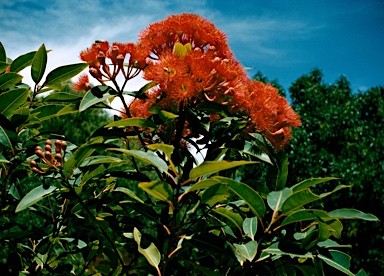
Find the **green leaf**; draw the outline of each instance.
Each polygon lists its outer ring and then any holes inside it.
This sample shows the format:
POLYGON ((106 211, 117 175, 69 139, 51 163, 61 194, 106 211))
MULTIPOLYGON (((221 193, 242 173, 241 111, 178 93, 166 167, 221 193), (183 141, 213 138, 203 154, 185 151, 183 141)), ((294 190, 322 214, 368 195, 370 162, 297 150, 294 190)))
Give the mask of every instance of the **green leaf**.
POLYGON ((138 187, 142 189, 150 195, 154 197, 159 200, 168 202, 168 203, 172 204, 173 190, 170 184, 164 181, 154 181, 150 182, 142 182, 138 184, 138 187))
POLYGON ((314 186, 318 184, 332 180, 337 180, 338 178, 331 177, 328 177, 324 178, 315 178, 307 179, 299 183, 298 183, 291 187, 292 191, 295 192, 314 186))
POLYGON ((185 193, 194 191, 208 188, 214 185, 221 183, 219 180, 215 179, 204 179, 206 180, 202 180, 187 188, 185 192, 185 193))
POLYGON ((304 190, 301 190, 288 196, 282 205, 282 211, 284 214, 292 210, 300 207, 306 204, 317 200, 321 198, 321 197, 315 194, 308 188, 304 190))
POLYGON ((267 197, 267 202, 270 208, 275 211, 280 210, 283 203, 292 193, 292 190, 289 188, 284 188, 283 190, 270 192, 267 197))
POLYGON ((342 264, 338 263, 339 259, 335 260, 327 257, 320 254, 316 255, 323 261, 327 264, 331 266, 348 275, 353 276, 355 275, 349 269, 344 267, 345 263, 343 262, 342 264))
POLYGON ((283 151, 281 151, 277 153, 278 159, 278 163, 277 161, 278 169, 278 174, 277 179, 276 190, 280 190, 284 188, 285 187, 288 175, 288 158, 285 152, 283 151))
POLYGON ((207 161, 194 168, 190 171, 189 177, 190 179, 194 179, 205 175, 212 174, 216 173, 220 171, 233 168, 244 165, 253 164, 259 163, 260 162, 252 161, 228 161, 222 160, 224 161, 207 161))
POLYGON ((110 93, 110 92, 114 90, 110 87, 108 86, 98 86, 94 87, 86 93, 81 101, 79 108, 80 113, 81 112, 94 105, 103 102, 105 102, 111 98, 115 97, 115 95, 110 93), (94 95, 94 93, 93 93, 95 89, 100 89, 102 88, 104 92, 103 93, 100 97, 94 95))
POLYGON ((34 52, 27 53, 20 56, 15 59, 11 64, 10 68, 10 72, 19 72, 25 68, 31 65, 36 53, 36 51, 32 51, 34 52))
POLYGON ((6 71, 6 70, 9 66, 10 65, 6 62, 4 62, 0 61, 0 74, 1 74, 6 71))
POLYGON ((32 61, 31 68, 31 76, 33 80, 36 84, 39 83, 43 76, 46 68, 47 60, 47 53, 44 43, 38 50, 35 55, 32 61))
POLYGON ((130 156, 132 156, 152 165, 158 168, 163 171, 167 171, 168 170, 168 166, 166 162, 154 153, 149 151, 148 152, 144 152, 139 150, 129 150, 117 148, 110 148, 106 150, 121 152, 130 156))
POLYGON ((43 101, 45 102, 50 101, 57 101, 61 102, 66 101, 74 101, 79 100, 83 97, 80 95, 70 93, 62 92, 52 92, 46 97, 45 97, 43 101))
POLYGON ((11 162, 7 160, 4 156, 0 154, 0 163, 9 163, 11 162))
POLYGON ((29 90, 24 88, 18 88, 20 89, 15 89, 5 93, 0 94, 0 113, 7 117, 9 115, 15 110, 25 103, 27 101, 29 94, 29 90))
POLYGON ((234 226, 238 228, 241 233, 241 231, 243 223, 243 221, 242 217, 238 214, 228 209, 224 208, 217 208, 212 210, 214 211, 214 212, 226 218, 231 223, 227 223, 231 226, 234 226))
POLYGON ((244 200, 246 204, 250 207, 251 211, 259 218, 261 218, 264 216, 266 209, 264 202, 261 196, 256 191, 246 184, 244 183, 238 182, 232 179, 223 177, 214 177, 214 179, 217 179, 228 185, 229 188, 239 197, 244 200))
POLYGON ((237 251, 242 255, 249 261, 252 262, 256 255, 257 251, 258 245, 256 241, 252 240, 245 244, 233 244, 237 251))
POLYGON ((157 129, 157 125, 151 121, 147 119, 141 118, 126 118, 128 119, 123 119, 108 124, 103 128, 118 127, 124 128, 129 127, 133 127, 133 126, 150 129, 152 131, 156 129, 157 129))
POLYGON ((45 85, 51 87, 52 89, 56 89, 61 90, 61 83, 75 76, 80 73, 86 68, 88 67, 88 63, 80 63, 76 64, 73 64, 69 65, 61 66, 53 70, 48 74, 46 78, 45 85))
POLYGON ((328 217, 328 213, 322 210, 310 209, 305 209, 301 210, 295 211, 289 214, 283 221, 280 226, 281 227, 288 224, 302 221, 313 220, 317 220, 319 216, 320 217, 328 217))
POLYGON ((41 122, 42 121, 67 114, 72 113, 78 112, 76 105, 68 104, 70 105, 60 104, 49 104, 51 105, 47 105, 41 106, 33 110, 31 114, 32 115, 41 122))
POLYGON ((147 260, 150 265, 156 268, 158 275, 161 275, 160 270, 158 265, 160 264, 161 259, 161 255, 159 251, 156 246, 152 243, 151 243, 149 247, 144 249, 141 246, 141 234, 139 230, 135 227, 133 232, 135 241, 137 242, 138 246, 138 250, 147 260))
POLYGON ((17 135, 15 131, 7 130, 1 126, 0 127, 0 143, 7 147, 11 149, 12 153, 14 153, 13 141, 17 139, 17 135))
POLYGON ((174 150, 174 146, 162 143, 159 143, 155 144, 151 144, 147 146, 147 148, 154 151, 159 150, 161 150, 166 156, 172 170, 173 171, 177 174, 177 170, 172 161, 172 156, 171 156, 174 150))
POLYGON ((95 169, 91 171, 89 171, 81 178, 81 182, 79 186, 82 186, 86 184, 86 182, 98 175, 102 173, 108 169, 102 164, 95 169))
POLYGON ((337 218, 340 219, 361 219, 371 221, 379 221, 379 219, 375 216, 371 214, 364 213, 358 210, 354 209, 338 209, 336 210, 331 211, 327 214, 331 217, 337 218))
POLYGON ((227 200, 229 197, 228 188, 224 185, 218 184, 212 186, 205 190, 201 198, 201 202, 202 204, 213 205, 219 202, 227 200))
POLYGON ((0 61, 2 62, 6 62, 7 57, 6 56, 6 52, 4 47, 2 43, 0 41, 0 61))
POLYGON ((91 156, 87 158, 84 162, 85 163, 84 166, 89 166, 98 164, 109 163, 119 163, 124 161, 120 159, 115 157, 109 156, 99 155, 97 156, 91 156))
POLYGON ((48 186, 50 187, 46 188, 42 185, 37 187, 36 187, 24 196, 17 206, 15 212, 19 212, 33 205, 39 201, 44 197, 48 195, 57 189, 57 187, 53 186, 48 186))
POLYGON ((123 187, 118 187, 113 190, 115 192, 122 192, 139 202, 142 203, 144 203, 144 201, 139 198, 135 193, 127 188, 123 187))
POLYGON ((245 234, 253 240, 255 236, 257 231, 258 221, 257 217, 254 217, 250 218, 245 218, 243 224, 243 230, 245 234))
POLYGON ((179 117, 179 115, 163 110, 162 109, 159 113, 159 116, 162 121, 166 124, 172 123, 175 119, 179 117))
POLYGON ((23 77, 20 75, 16 73, 12 72, 8 73, 7 73, 0 75, 0 91, 9 88, 13 87, 17 84, 20 83, 23 77))
POLYGON ((145 93, 148 90, 153 87, 157 85, 158 84, 154 81, 152 81, 147 83, 137 91, 130 92, 127 94, 136 98, 143 99, 145 99, 147 97, 145 93))
POLYGON ((86 158, 90 156, 90 155, 96 150, 92 148, 91 149, 89 144, 84 144, 78 148, 66 162, 64 162, 63 171, 63 173, 67 179, 71 177, 76 168, 82 164, 86 158))

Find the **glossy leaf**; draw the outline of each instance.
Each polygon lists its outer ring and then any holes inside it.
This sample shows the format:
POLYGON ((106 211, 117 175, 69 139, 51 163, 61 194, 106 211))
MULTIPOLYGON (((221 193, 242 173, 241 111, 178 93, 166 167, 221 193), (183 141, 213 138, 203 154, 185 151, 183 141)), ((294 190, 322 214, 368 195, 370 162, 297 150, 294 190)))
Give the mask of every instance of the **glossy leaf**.
POLYGON ((138 251, 146 258, 148 262, 151 266, 155 267, 159 275, 161 275, 160 271, 159 266, 161 259, 161 255, 159 251, 156 246, 152 243, 151 243, 149 247, 145 248, 145 249, 141 247, 141 234, 139 230, 135 227, 133 232, 134 238, 134 239, 138 245, 138 251))
POLYGON ((148 152, 144 152, 139 150, 129 150, 117 148, 110 148, 107 150, 123 153, 127 155, 132 156, 152 165, 158 168, 163 171, 167 171, 168 170, 168 166, 166 162, 154 153, 149 151, 148 152))
POLYGON ((45 97, 43 101, 46 102, 52 102, 59 101, 57 102, 70 101, 75 101, 81 99, 82 97, 81 95, 71 94, 73 93, 61 92, 52 92, 46 97, 45 97))
POLYGON ((278 168, 278 173, 276 186, 276 190, 280 190, 284 188, 285 187, 288 175, 288 158, 285 152, 284 151, 280 151, 277 155, 278 156, 278 160, 277 164, 278 168))
POLYGON ((353 276, 356 275, 349 270, 349 269, 344 267, 343 264, 338 263, 337 260, 332 259, 320 254, 316 255, 323 261, 327 264, 333 267, 347 275, 353 276))
POLYGON ((81 177, 81 182, 79 186, 82 186, 86 184, 86 182, 99 175, 104 172, 108 169, 103 163, 93 170, 89 171, 83 175, 82 179, 81 177))
POLYGON ((215 179, 204 179, 206 180, 202 180, 187 188, 185 192, 185 193, 199 190, 208 188, 214 185, 221 183, 219 180, 215 179))
POLYGON ((275 211, 276 210, 280 210, 283 203, 292 193, 292 190, 289 188, 284 188, 284 189, 277 191, 270 192, 267 197, 267 202, 270 208, 275 211))
POLYGON ((61 90, 61 83, 75 76, 80 73, 86 68, 88 67, 88 63, 80 63, 76 64, 73 64, 69 65, 61 66, 53 70, 48 74, 46 78, 45 85, 51 87, 52 89, 56 89, 61 90))
POLYGON ((107 86, 100 86, 105 89, 105 93, 104 93, 99 97, 94 95, 92 89, 94 90, 101 87, 99 86, 93 88, 87 92, 86 93, 80 103, 79 109, 80 113, 92 106, 99 103, 108 101, 108 106, 109 104, 109 99, 115 97, 115 95, 110 93, 113 89, 107 86))
POLYGON ((228 209, 222 207, 220 208, 213 209, 214 212, 226 218, 230 223, 227 223, 231 226, 234 226, 238 228, 241 233, 243 222, 243 221, 242 217, 238 214, 228 209))
POLYGON ((224 161, 207 161, 194 168, 190 171, 189 177, 190 179, 194 179, 202 176, 216 173, 220 171, 233 168, 244 165, 255 164, 260 162, 252 161, 231 161, 233 162, 222 160, 224 161))
POLYGON ((157 129, 157 125, 151 121, 147 119, 141 118, 127 118, 121 120, 115 121, 104 126, 104 128, 117 127, 125 128, 130 127, 136 126, 137 127, 146 128, 152 131, 153 130, 157 129))
POLYGON ((54 186, 44 187, 44 184, 40 186, 36 187, 26 194, 19 203, 16 208, 15 212, 19 212, 33 205, 39 201, 43 198, 51 193, 57 189, 58 188, 54 186))
POLYGON ((251 187, 244 183, 239 182, 229 178, 221 177, 214 177, 214 179, 217 179, 228 185, 229 189, 233 192, 239 197, 244 200, 246 204, 250 207, 251 211, 259 218, 261 218, 264 216, 266 209, 264 202, 264 201, 260 195, 254 190, 251 187))
POLYGON ((213 205, 219 202, 220 202, 224 201, 228 199, 230 195, 229 195, 227 187, 224 185, 218 184, 212 186, 205 190, 201 198, 201 202, 202 204, 213 205))
POLYGON ((328 177, 324 178, 313 178, 307 179, 291 187, 292 191, 295 192, 314 186, 318 184, 333 180, 337 180, 338 178, 331 177, 328 177))
POLYGON ((17 136, 16 132, 9 130, 7 130, 1 126, 0 127, 0 144, 1 144, 11 149, 12 152, 14 152, 14 149, 13 142, 17 137, 17 136))
POLYGON ((162 110, 159 112, 159 116, 162 121, 166 124, 168 124, 172 122, 177 118, 179 117, 178 115, 164 110, 162 110))
POLYGON ((34 57, 32 61, 31 68, 31 75, 32 79, 36 84, 39 83, 43 76, 46 68, 47 60, 47 52, 44 44, 40 46, 34 57))
POLYGON ((31 65, 36 53, 36 51, 34 51, 22 55, 16 58, 11 64, 10 68, 10 72, 19 72, 25 68, 31 65))
POLYGON ((237 251, 249 261, 252 262, 256 255, 257 251, 258 245, 256 241, 252 240, 245 244, 233 244, 237 251))
POLYGON ((358 210, 352 209, 338 209, 330 212, 327 214, 331 217, 333 217, 341 219, 361 219, 371 221, 379 221, 379 219, 375 216, 371 214, 364 213, 358 210))
POLYGON ((42 121, 47 120, 52 118, 70 113, 78 112, 77 111, 77 109, 75 105, 55 104, 49 104, 51 105, 47 105, 41 106, 33 110, 31 114, 32 115, 39 121, 42 121))
POLYGON ((113 190, 115 192, 120 192, 124 193, 137 201, 141 203, 144 203, 144 201, 143 201, 132 191, 127 188, 123 187, 118 187, 113 190))
POLYGON ((1 74, 6 71, 6 70, 9 66, 10 65, 6 62, 4 62, 0 61, 0 74, 1 74))
POLYGON ((151 182, 142 182, 138 184, 138 187, 142 189, 150 195, 154 197, 159 200, 169 202, 171 205, 173 194, 173 190, 169 183, 168 183, 164 181, 153 181, 151 182))
POLYGON ((328 213, 322 210, 306 209, 302 209, 304 210, 299 210, 291 213, 284 219, 280 226, 281 227, 288 224, 302 221, 313 220, 317 220, 318 217, 328 217, 328 213))
POLYGON ((29 94, 29 90, 24 88, 18 88, 20 89, 15 89, 5 93, 0 94, 0 113, 7 117, 9 115, 15 110, 25 103, 27 101, 29 94))
POLYGON ((321 198, 321 197, 315 194, 309 189, 304 189, 306 190, 301 190, 288 196, 282 205, 282 213, 286 213, 292 210, 300 207, 304 205, 317 200, 321 198))
POLYGON ((7 59, 6 55, 6 52, 4 47, 2 43, 0 41, 0 61, 2 62, 6 62, 6 57, 7 59))
POLYGON ((177 176, 178 172, 173 162, 172 161, 172 154, 174 150, 174 146, 167 144, 162 143, 159 143, 155 144, 151 144, 147 146, 147 148, 154 151, 159 150, 163 152, 166 156, 167 160, 172 171, 173 171, 177 176))
POLYGON ((20 75, 16 73, 12 72, 8 73, 7 73, 0 75, 0 91, 3 90, 10 88, 21 82, 21 81, 23 77, 20 75))
POLYGON ((89 144, 83 144, 83 145, 76 149, 76 150, 69 159, 65 162, 64 163, 63 168, 63 172, 66 177, 66 178, 70 178, 74 172, 76 168, 80 166, 84 161, 88 157, 96 150, 92 148, 91 148, 89 144))
POLYGON ((253 240, 255 236, 257 231, 258 221, 257 217, 254 217, 250 218, 245 218, 243 222, 243 230, 246 235, 253 240))

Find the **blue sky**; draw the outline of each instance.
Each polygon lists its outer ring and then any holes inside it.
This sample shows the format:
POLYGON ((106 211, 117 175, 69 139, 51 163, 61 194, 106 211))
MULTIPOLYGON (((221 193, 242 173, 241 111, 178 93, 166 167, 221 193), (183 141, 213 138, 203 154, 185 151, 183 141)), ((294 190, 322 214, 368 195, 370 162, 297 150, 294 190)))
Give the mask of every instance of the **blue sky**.
POLYGON ((61 65, 79 62, 79 52, 88 47, 97 39, 120 42, 136 41, 138 32, 152 22, 164 19, 167 15, 185 12, 201 14, 227 34, 229 43, 237 59, 246 66, 254 69, 248 71, 250 76, 260 70, 271 80, 276 79, 287 89, 294 80, 316 68, 322 69, 326 83, 332 83, 343 74, 348 78, 354 91, 368 89, 375 86, 384 86, 384 1, 354 0, 322 0, 306 1, 296 0, 284 1, 272 0, 268 1, 250 0, 157 0, 123 0, 119 1, 75 0, 1 0, 0 9, 0 40, 3 44, 9 57, 13 59, 21 54, 35 50, 43 43, 51 50, 48 57, 49 70, 61 65))

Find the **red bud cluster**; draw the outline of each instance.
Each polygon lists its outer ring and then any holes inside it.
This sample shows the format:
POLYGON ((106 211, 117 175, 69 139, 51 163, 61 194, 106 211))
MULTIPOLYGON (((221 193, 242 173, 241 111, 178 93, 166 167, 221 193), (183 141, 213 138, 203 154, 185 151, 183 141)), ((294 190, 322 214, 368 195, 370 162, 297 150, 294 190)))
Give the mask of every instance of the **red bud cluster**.
MULTIPOLYGON (((55 152, 53 156, 52 151, 52 141, 48 139, 48 140, 45 141, 44 150, 39 146, 35 146, 35 153, 36 155, 40 160, 51 168, 57 169, 57 168, 62 166, 63 164, 63 156, 65 153, 67 145, 65 141, 57 140, 54 141, 55 148, 55 152)), ((39 167, 38 163, 33 160, 29 162, 32 167, 32 171, 33 171, 39 174, 45 174, 48 169, 39 167)))

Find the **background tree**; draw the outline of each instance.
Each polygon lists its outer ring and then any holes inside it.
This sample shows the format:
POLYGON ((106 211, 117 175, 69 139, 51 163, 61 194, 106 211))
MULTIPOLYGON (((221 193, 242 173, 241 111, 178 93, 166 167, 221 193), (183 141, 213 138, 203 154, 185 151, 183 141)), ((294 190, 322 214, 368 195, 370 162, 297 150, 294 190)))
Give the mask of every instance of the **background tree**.
MULTIPOLYGON (((301 77, 293 83, 289 90, 293 106, 300 115, 303 124, 301 128, 294 129, 293 140, 288 149, 290 174, 288 181, 292 184, 309 177, 317 177, 332 176, 340 178, 340 183, 353 185, 352 189, 345 190, 332 197, 323 199, 324 208, 341 208, 342 205, 356 208, 365 212, 376 214, 383 221, 384 195, 383 191, 384 169, 384 134, 382 130, 384 126, 384 88, 380 87, 373 88, 366 92, 352 93, 348 80, 343 75, 333 84, 324 83, 321 70, 316 69, 308 74, 301 77)), ((343 243, 352 245, 351 252, 354 267, 363 267, 372 275, 378 275, 384 270, 384 254, 380 248, 384 247, 383 237, 384 233, 380 222, 366 224, 364 221, 351 221, 345 224, 343 243), (364 235, 357 235, 363 231, 364 235)))

